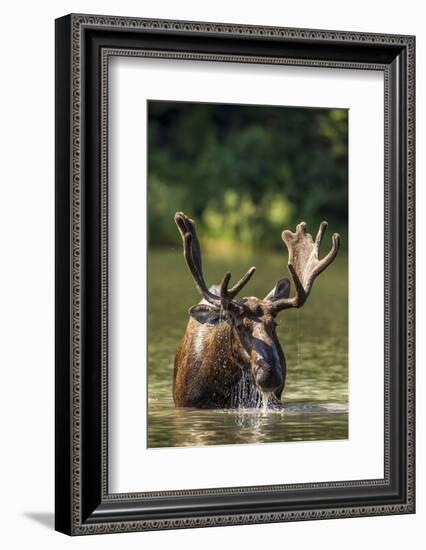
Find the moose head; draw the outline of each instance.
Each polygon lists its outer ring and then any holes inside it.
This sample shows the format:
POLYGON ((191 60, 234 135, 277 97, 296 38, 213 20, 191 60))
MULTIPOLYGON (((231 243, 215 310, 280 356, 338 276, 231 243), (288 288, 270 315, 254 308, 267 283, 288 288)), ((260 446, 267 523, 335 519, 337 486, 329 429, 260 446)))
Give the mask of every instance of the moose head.
POLYGON ((255 297, 236 298, 254 274, 256 267, 251 267, 235 285, 229 288, 231 274, 226 272, 220 284, 208 288, 203 275, 200 244, 196 234, 194 222, 179 211, 174 218, 182 237, 184 257, 197 289, 202 298, 201 302, 189 309, 190 319, 186 332, 176 353, 173 385, 174 401, 177 406, 213 407, 258 406, 272 395, 278 401, 284 388, 286 371, 285 358, 276 334, 276 317, 282 311, 289 308, 301 308, 310 294, 315 278, 336 258, 340 243, 339 234, 332 235, 332 249, 323 259, 319 259, 320 247, 328 222, 321 222, 315 241, 308 232, 304 221, 298 225, 295 234, 288 230, 282 231, 282 238, 288 249, 288 268, 295 287, 295 295, 290 297, 290 282, 288 278, 280 279, 271 291, 262 299, 255 297))

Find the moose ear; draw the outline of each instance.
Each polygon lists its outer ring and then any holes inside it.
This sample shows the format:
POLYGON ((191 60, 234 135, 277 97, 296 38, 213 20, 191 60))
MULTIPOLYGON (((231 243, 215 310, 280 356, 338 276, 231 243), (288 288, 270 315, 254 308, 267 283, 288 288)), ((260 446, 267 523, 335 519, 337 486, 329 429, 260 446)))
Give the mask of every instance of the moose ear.
POLYGON ((285 299, 289 297, 290 293, 290 282, 288 278, 283 278, 278 281, 276 285, 268 294, 264 299, 268 301, 274 301, 278 299, 285 299))
POLYGON ((218 322, 220 318, 220 311, 217 309, 205 304, 199 304, 191 307, 188 311, 191 317, 192 317, 200 323, 203 324, 214 324, 218 322))

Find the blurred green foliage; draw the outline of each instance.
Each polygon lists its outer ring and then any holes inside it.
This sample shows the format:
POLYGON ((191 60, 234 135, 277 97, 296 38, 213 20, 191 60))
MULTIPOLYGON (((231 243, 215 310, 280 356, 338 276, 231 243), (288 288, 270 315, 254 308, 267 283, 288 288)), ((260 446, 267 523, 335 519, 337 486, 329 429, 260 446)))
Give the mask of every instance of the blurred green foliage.
POLYGON ((197 231, 205 241, 221 246, 244 245, 251 247, 281 247, 280 235, 282 228, 293 228, 300 220, 305 220, 313 232, 322 218, 329 222, 331 231, 347 233, 348 197, 348 114, 347 109, 330 109, 212 104, 160 101, 149 101, 148 113, 148 224, 150 244, 155 246, 177 244, 177 231, 173 221, 173 213, 180 210, 197 220, 197 231))

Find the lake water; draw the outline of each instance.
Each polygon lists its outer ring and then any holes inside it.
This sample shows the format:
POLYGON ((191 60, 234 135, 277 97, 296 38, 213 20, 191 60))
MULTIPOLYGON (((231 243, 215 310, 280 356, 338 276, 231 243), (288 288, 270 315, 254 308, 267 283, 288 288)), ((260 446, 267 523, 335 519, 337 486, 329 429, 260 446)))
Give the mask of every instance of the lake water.
MULTIPOLYGON (((319 276, 305 305, 299 310, 287 310, 278 315, 277 333, 287 359, 287 379, 282 398, 283 407, 278 409, 265 409, 207 410, 174 408, 172 396, 172 381, 174 354, 188 321, 187 309, 200 300, 179 248, 175 250, 150 250, 148 261, 148 447, 159 447, 347 439, 348 435, 348 358, 347 255, 340 253, 333 264, 319 276)), ((264 297, 280 278, 287 276, 286 253, 270 252, 261 254, 257 252, 252 255, 245 254, 240 257, 205 254, 203 260, 203 271, 208 285, 219 282, 226 271, 232 272, 234 282, 253 264, 258 270, 241 294, 248 296, 264 297)))

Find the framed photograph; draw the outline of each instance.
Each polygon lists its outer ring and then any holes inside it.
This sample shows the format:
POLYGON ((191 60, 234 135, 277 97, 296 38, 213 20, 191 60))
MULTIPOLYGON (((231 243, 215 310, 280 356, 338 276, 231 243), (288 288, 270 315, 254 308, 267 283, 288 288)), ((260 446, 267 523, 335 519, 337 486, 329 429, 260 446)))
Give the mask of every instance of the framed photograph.
POLYGON ((71 14, 56 22, 56 530, 73 535, 414 513, 414 225, 415 37, 391 35, 71 14))

